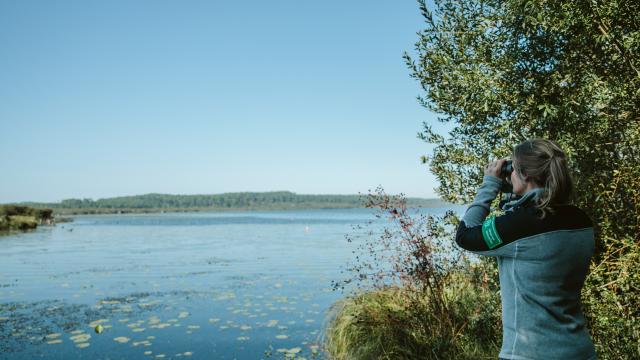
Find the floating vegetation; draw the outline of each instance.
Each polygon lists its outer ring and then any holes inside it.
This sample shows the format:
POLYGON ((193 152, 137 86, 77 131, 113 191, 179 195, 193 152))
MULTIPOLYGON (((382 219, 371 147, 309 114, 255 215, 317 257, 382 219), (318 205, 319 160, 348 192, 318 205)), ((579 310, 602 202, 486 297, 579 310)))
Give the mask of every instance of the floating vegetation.
POLYGON ((102 300, 98 303, 101 305, 109 305, 120 304, 120 302, 116 300, 102 300))
POLYGON ((138 305, 138 306, 143 307, 148 307, 159 304, 161 302, 158 300, 152 300, 154 301, 146 302, 140 302, 138 305))
POLYGON ((130 305, 122 305, 118 308, 114 309, 114 311, 127 312, 133 312, 133 307, 130 305))
POLYGON ((117 337, 113 339, 115 340, 113 341, 115 341, 119 343, 126 343, 130 341, 130 339, 126 337, 117 337))
POLYGON ((147 340, 142 340, 144 341, 138 341, 132 342, 132 345, 135 347, 140 346, 138 345, 149 346, 152 344, 151 342, 147 340))
POLYGON ((219 294, 213 298, 215 299, 213 300, 219 301, 235 299, 236 298, 236 294, 233 292, 225 292, 223 293, 219 294))
POLYGON ((90 334, 89 334, 84 333, 73 336, 71 336, 70 339, 71 340, 76 343, 89 341, 88 340, 92 337, 91 336, 90 334))
POLYGON ((191 314, 188 312, 184 311, 179 313, 178 318, 185 318, 189 316, 191 314))
POLYGON ((299 347, 295 347, 290 349, 283 348, 277 349, 277 352, 283 353, 287 356, 294 356, 301 351, 301 348, 299 347))
MULTIPOLYGON (((100 319, 90 322, 89 325, 91 327, 96 327, 98 325, 105 323, 109 321, 108 319, 100 319)), ((127 318, 126 320, 128 320, 127 318)))
POLYGON ((168 323, 161 323, 159 324, 158 324, 150 326, 150 328, 161 329, 163 329, 172 325, 168 323))
MULTIPOLYGON (((316 312, 307 310, 318 303, 311 304, 313 298, 293 295, 288 293, 275 295, 268 282, 263 285, 267 289, 262 295, 251 295, 230 291, 175 291, 129 294, 124 296, 90 300, 88 304, 70 304, 58 301, 41 302, 35 310, 34 303, 14 303, 18 309, 23 309, 25 314, 18 316, 19 310, 0 303, 0 340, 0 353, 18 353, 22 351, 16 344, 24 344, 23 349, 33 348, 39 344, 45 347, 49 344, 68 344, 54 349, 57 354, 60 350, 62 355, 81 354, 79 349, 90 347, 97 353, 114 346, 120 349, 114 352, 115 357, 127 355, 134 357, 143 355, 148 358, 173 358, 193 356, 191 351, 177 353, 177 349, 164 349, 166 354, 158 354, 155 336, 140 336, 142 332, 156 334, 165 346, 171 337, 200 330, 202 335, 208 327, 207 339, 215 326, 221 331, 226 330, 228 338, 237 340, 236 346, 245 352, 240 358, 254 358, 255 342, 269 341, 290 346, 295 345, 300 347, 279 349, 281 359, 302 359, 302 355, 312 358, 311 354, 319 354, 319 345, 308 346, 304 340, 312 340, 307 337, 300 339, 298 332, 289 334, 288 329, 295 324, 305 324, 304 336, 319 332, 312 328, 316 312), (93 333, 101 334, 108 328, 115 328, 114 334, 98 342, 90 340, 93 333), (207 320, 202 326, 200 314, 213 314, 207 320), (107 345, 110 339, 125 346, 107 345), (226 303, 212 303, 212 299, 230 301, 226 303), (166 296, 166 299, 153 299, 148 296, 166 296), (297 302, 304 305, 297 309, 293 306, 297 302), (29 316, 24 326, 22 320, 25 315, 29 316), (154 330, 171 328, 162 332, 154 330), (172 329, 174 327, 181 327, 185 330, 172 329), (264 333, 265 328, 274 329, 264 333), (127 352, 136 350, 132 355, 127 352), (304 348, 308 353, 301 353, 304 348)), ((289 289, 285 280, 281 280, 282 287, 289 289)), ((193 335, 193 341, 202 341, 199 336, 193 335)))

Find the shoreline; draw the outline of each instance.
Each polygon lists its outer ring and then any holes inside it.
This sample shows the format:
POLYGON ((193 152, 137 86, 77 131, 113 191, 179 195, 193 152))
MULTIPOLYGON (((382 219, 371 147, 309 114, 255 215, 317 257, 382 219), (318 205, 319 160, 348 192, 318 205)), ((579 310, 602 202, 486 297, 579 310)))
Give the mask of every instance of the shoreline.
MULTIPOLYGON (((54 216, 62 216, 66 217, 70 216, 89 215, 151 214, 166 213, 217 213, 240 212, 263 211, 319 210, 361 209, 368 209, 363 206, 339 206, 334 205, 330 206, 315 206, 261 207, 251 207, 219 208, 206 207, 198 208, 125 208, 119 209, 109 208, 65 209, 53 209, 54 216)), ((465 205, 453 204, 447 204, 444 206, 408 206, 408 208, 415 209, 428 209, 453 208, 465 205)))

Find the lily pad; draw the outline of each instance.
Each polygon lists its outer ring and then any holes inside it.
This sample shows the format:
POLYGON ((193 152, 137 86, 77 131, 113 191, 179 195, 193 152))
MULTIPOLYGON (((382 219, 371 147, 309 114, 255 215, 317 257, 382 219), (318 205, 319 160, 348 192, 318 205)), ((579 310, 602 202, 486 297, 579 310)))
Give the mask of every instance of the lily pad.
POLYGON ((70 341, 71 340, 76 343, 86 342, 87 341, 92 337, 90 336, 92 335, 84 333, 86 334, 80 334, 73 336, 70 337, 70 341))
POLYGON ((99 319, 94 321, 93 321, 89 323, 89 326, 93 328, 94 328, 98 325, 109 321, 106 319, 99 319))
POLYGON ((188 312, 184 311, 179 313, 178 318, 185 318, 189 316, 191 314, 188 312))
POLYGON ((267 322, 267 327, 273 327, 277 325, 278 325, 278 320, 269 320, 268 324, 267 322))
POLYGON ((130 339, 126 337, 117 337, 113 339, 115 340, 113 341, 115 341, 119 343, 126 343, 130 341, 130 339))

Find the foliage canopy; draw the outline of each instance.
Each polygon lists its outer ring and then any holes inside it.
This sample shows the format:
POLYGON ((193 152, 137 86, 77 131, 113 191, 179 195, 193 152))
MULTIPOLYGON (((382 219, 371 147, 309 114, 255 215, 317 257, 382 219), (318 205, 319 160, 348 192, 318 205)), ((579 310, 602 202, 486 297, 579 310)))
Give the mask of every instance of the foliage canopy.
POLYGON ((471 201, 482 178, 482 167, 491 159, 510 156, 513 146, 529 138, 546 138, 556 141, 567 153, 576 188, 574 203, 589 213, 594 222, 598 249, 583 295, 583 302, 594 342, 601 358, 640 358, 640 271, 636 265, 640 257, 640 29, 640 1, 618 1, 436 0, 434 9, 430 9, 424 0, 418 0, 425 20, 425 29, 419 33, 414 55, 404 54, 413 78, 419 81, 424 92, 418 102, 439 115, 438 120, 455 125, 446 138, 434 132, 427 122, 418 136, 434 146, 433 153, 423 158, 441 183, 437 190, 445 201, 462 203, 471 201))

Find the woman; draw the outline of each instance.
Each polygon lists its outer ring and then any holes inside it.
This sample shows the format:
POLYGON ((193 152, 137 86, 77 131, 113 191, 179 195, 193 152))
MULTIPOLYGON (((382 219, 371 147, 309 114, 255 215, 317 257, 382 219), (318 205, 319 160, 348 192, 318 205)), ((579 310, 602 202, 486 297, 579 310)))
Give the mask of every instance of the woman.
POLYGON ((480 255, 497 257, 502 303, 503 340, 499 358, 507 359, 596 359, 596 353, 586 328, 580 305, 580 295, 594 249, 594 235, 591 221, 583 211, 568 203, 572 192, 572 184, 564 152, 552 141, 536 139, 527 141, 515 146, 512 156, 513 171, 510 176, 514 193, 523 197, 504 205, 505 215, 486 218, 490 211, 490 206, 502 186, 501 169, 505 159, 495 161, 485 166, 483 182, 474 201, 467 210, 457 230, 456 241, 459 246, 480 255))

